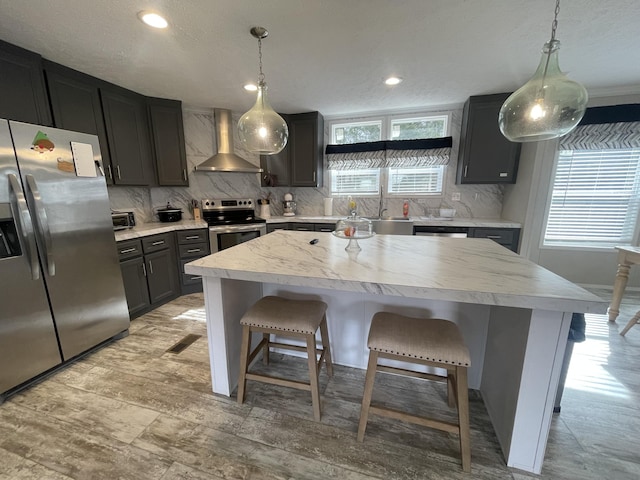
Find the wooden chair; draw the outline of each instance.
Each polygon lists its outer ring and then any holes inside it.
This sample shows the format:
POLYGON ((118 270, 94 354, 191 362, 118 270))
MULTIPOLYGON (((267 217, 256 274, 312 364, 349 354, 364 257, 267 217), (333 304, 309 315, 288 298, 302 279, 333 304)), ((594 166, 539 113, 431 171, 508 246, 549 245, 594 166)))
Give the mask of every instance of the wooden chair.
POLYGON ((459 435, 463 470, 469 473, 471 464, 467 369, 470 365, 470 356, 461 334, 455 323, 445 320, 412 318, 386 312, 378 312, 373 317, 368 337, 369 357, 357 439, 363 441, 368 419, 371 413, 413 423, 459 435), (452 423, 415 415, 384 407, 371 404, 372 395, 376 371, 447 382, 448 386, 448 401, 450 408, 457 405, 458 423, 452 423), (446 376, 418 372, 411 370, 385 366, 377 364, 379 357, 446 369, 446 376))
POLYGON ((626 333, 635 325, 639 323, 640 323, 640 311, 638 311, 629 321, 627 324, 620 333, 621 336, 625 336, 626 333))
POLYGON ((323 360, 329 376, 333 375, 326 316, 327 305, 323 302, 312 300, 292 300, 274 296, 266 296, 255 303, 245 314, 239 322, 243 326, 239 377, 237 399, 240 404, 244 403, 247 379, 309 391, 311 391, 314 419, 320 422, 321 414, 319 383, 319 373, 323 360), (264 364, 269 363, 269 352, 271 347, 307 352, 309 373, 309 382, 302 382, 268 375, 248 372, 251 363, 258 353, 262 351, 264 364), (305 339, 306 347, 285 343, 269 341, 271 333, 283 337, 305 339), (263 334, 263 340, 250 352, 252 332, 259 332, 263 334), (322 349, 317 349, 315 334, 320 329, 322 349))

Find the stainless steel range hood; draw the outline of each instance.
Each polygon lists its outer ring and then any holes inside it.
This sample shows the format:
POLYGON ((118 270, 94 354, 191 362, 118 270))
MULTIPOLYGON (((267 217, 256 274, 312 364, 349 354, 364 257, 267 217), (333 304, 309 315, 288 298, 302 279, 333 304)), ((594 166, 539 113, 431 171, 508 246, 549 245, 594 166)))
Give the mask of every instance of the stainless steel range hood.
POLYGON ((252 164, 248 161, 237 155, 233 151, 232 115, 230 110, 222 109, 214 109, 214 118, 218 153, 209 158, 195 168, 197 171, 220 172, 255 173, 259 173, 263 171, 260 167, 252 164))

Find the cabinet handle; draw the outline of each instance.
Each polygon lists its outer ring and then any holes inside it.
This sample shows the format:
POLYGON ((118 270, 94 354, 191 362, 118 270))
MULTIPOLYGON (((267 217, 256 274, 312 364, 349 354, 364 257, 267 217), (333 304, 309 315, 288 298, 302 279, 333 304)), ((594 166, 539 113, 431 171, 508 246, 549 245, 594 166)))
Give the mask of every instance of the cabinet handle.
POLYGON ((152 246, 156 246, 161 245, 165 243, 165 241, 157 241, 152 243, 152 246))
POLYGON ((313 181, 315 184, 316 180, 316 173, 314 170, 313 175, 313 181))
POLYGON ((500 239, 503 238, 499 235, 488 235, 484 238, 493 239, 500 239))
POLYGON ((191 279, 189 280, 197 280, 202 279, 202 276, 193 276, 189 278, 191 279))
POLYGON ((150 274, 151 274, 155 273, 153 271, 153 267, 152 262, 153 261, 149 260, 149 264, 150 274))
POLYGON ((116 165, 117 176, 120 181, 121 178, 121 174, 119 165, 116 165))
POLYGON ((193 240, 198 239, 201 237, 198 235, 194 235, 190 236, 186 236, 185 239, 188 240, 193 240))
POLYGON ((110 179, 113 181, 114 179, 112 171, 112 169, 111 165, 107 165, 107 167, 110 179))
POLYGON ((187 180, 187 173, 186 169, 183 169, 183 176, 185 183, 187 180))
POLYGON ((124 254, 129 253, 136 251, 136 250, 135 246, 134 248, 130 248, 126 249, 120 251, 120 254, 124 254))
POLYGON ((196 249, 189 249, 188 248, 187 253, 196 253, 201 251, 202 250, 198 248, 196 249))
POLYGON ((465 165, 464 172, 463 176, 466 177, 467 175, 468 165, 465 165))
POLYGON ((142 264, 143 274, 146 278, 147 276, 146 266, 145 263, 142 264))

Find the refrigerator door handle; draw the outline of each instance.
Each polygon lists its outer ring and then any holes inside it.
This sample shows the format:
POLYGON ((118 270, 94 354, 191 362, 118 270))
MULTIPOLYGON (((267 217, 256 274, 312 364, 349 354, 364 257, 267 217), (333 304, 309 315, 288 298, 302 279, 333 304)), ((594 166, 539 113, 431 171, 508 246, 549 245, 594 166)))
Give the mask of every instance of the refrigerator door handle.
POLYGON ((32 277, 33 280, 38 280, 40 277, 40 266, 37 257, 35 238, 32 222, 24 194, 21 187, 20 183, 15 174, 9 174, 8 177, 10 186, 15 196, 19 215, 18 218, 18 226, 26 247, 27 258, 30 264, 32 277))
POLYGON ((44 238, 43 244, 44 248, 44 257, 46 258, 47 268, 49 276, 55 276, 55 264, 52 253, 52 241, 47 214, 40 194, 35 179, 32 174, 28 174, 25 176, 30 193, 32 197, 36 212, 36 217, 38 229, 44 238))

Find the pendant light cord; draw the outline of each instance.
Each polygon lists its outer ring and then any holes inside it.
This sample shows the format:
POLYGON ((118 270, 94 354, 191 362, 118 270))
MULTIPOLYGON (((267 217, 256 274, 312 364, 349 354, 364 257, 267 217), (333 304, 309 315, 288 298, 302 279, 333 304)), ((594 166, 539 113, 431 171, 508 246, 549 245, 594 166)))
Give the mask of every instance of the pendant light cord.
POLYGON ((554 45, 557 27, 557 19, 560 9, 560 0, 556 0, 556 5, 554 15, 554 19, 552 23, 551 39, 548 44, 547 59, 546 59, 544 71, 542 77, 542 84, 540 90, 540 96, 544 99, 544 85, 550 59, 554 45))
POLYGON ((259 57, 259 75, 258 77, 259 85, 263 85, 265 83, 264 80, 265 77, 263 73, 262 66, 263 66, 262 61, 262 38, 258 36, 259 57))
POLYGON ((556 0, 556 5, 555 10, 554 19, 552 23, 551 41, 552 43, 555 39, 556 32, 557 26, 557 19, 560 9, 560 0, 556 0))

